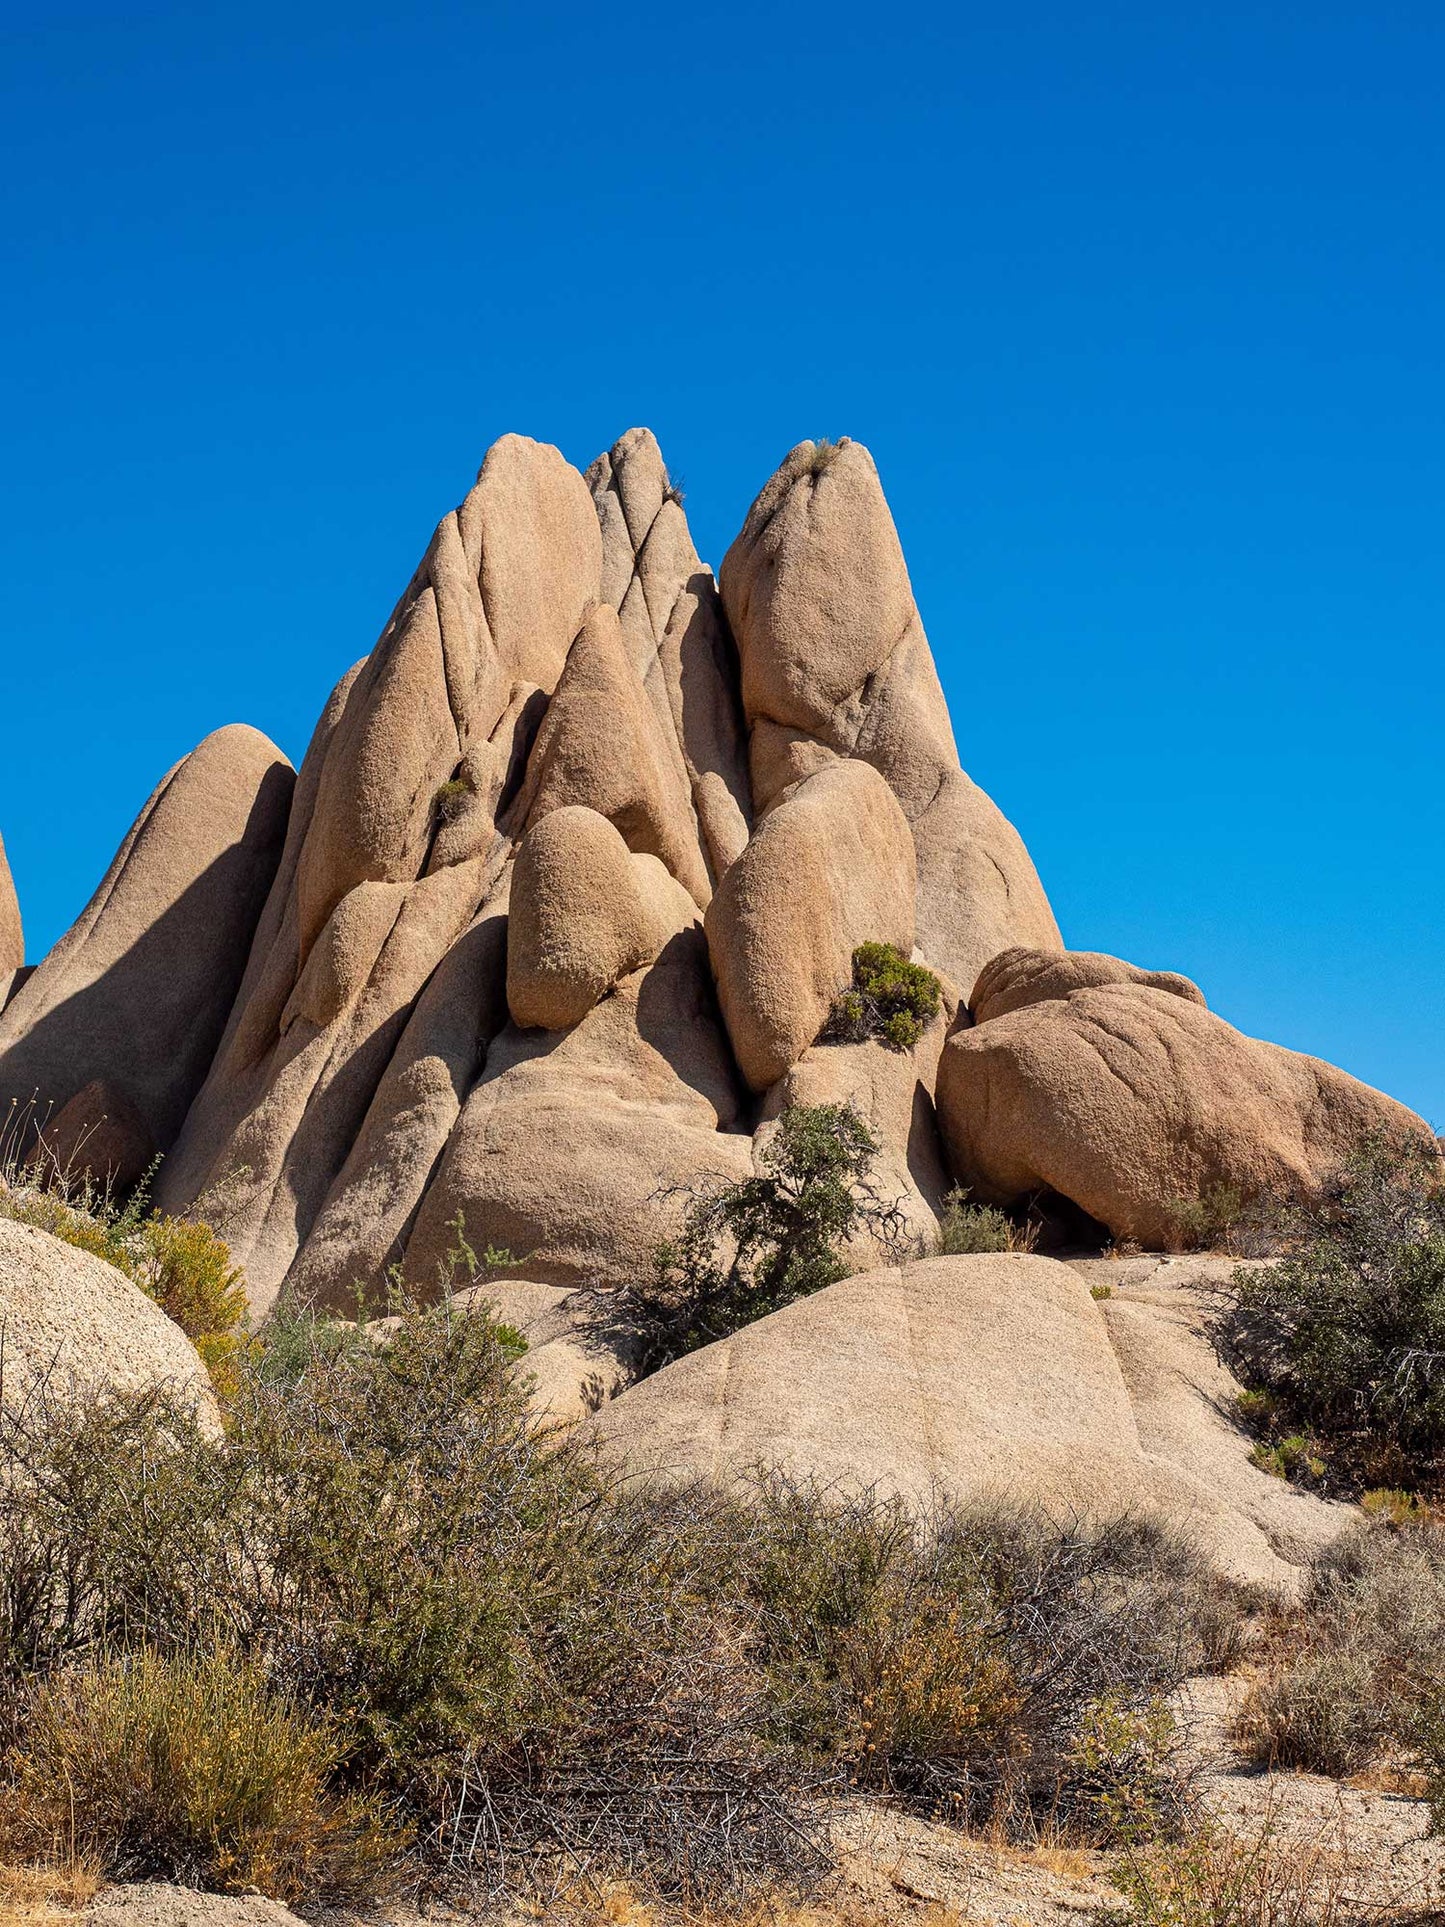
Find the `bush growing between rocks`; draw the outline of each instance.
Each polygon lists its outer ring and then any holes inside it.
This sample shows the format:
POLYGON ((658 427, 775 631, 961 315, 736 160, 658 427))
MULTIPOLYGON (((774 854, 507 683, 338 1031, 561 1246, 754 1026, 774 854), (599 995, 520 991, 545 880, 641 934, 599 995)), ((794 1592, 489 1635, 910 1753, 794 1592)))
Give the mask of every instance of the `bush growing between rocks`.
POLYGON ((1227 1337, 1246 1374, 1271 1394, 1277 1419, 1326 1442, 1342 1476, 1369 1484, 1407 1485, 1437 1478, 1445 1445, 1445 1186, 1438 1163, 1420 1149, 1401 1149, 1379 1139, 1366 1143, 1349 1159, 1316 1206, 1292 1211, 1284 1221, 1287 1254, 1275 1266, 1236 1273, 1237 1309, 1227 1337))
POLYGON ((861 1042, 875 1037, 897 1052, 904 1052, 916 1045, 941 1006, 941 983, 931 971, 908 960, 895 946, 871 941, 854 949, 852 960, 853 986, 835 1000, 823 1036, 829 1042, 861 1042))
POLYGON ((456 821, 462 814, 468 800, 474 793, 471 783, 465 777, 452 777, 439 786, 433 799, 433 818, 437 825, 446 826, 456 821))
POLYGON ((1037 1244, 1038 1224, 1020 1227, 1001 1208, 969 1203, 967 1189, 955 1188, 946 1196, 932 1253, 938 1256, 970 1255, 998 1252, 1031 1252, 1037 1244))
POLYGON ((785 1112, 752 1177, 688 1192, 682 1232, 657 1248, 655 1277, 631 1290, 628 1306, 640 1329, 649 1371, 850 1275, 842 1248, 859 1233, 872 1234, 884 1254, 903 1254, 903 1219, 900 1204, 882 1198, 870 1177, 879 1142, 852 1105, 797 1106, 785 1112))

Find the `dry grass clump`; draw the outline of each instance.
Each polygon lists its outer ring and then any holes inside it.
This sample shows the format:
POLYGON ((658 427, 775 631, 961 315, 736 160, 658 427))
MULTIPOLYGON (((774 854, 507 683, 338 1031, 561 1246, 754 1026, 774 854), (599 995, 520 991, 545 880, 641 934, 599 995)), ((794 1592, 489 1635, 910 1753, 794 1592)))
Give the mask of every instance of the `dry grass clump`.
POLYGON ((1354 1927, 1362 1918, 1355 1899, 1363 1864, 1338 1822, 1330 1821, 1302 1838, 1287 1833, 1272 1806, 1259 1822, 1239 1832, 1207 1819, 1189 1829, 1179 1840, 1127 1844, 1113 1877, 1130 1902, 1121 1927, 1354 1927))
POLYGON ((22 1736, 7 1760, 9 1782, 0 1816, 0 1852, 37 1863, 66 1852, 111 1880, 164 1879, 223 1892, 261 1891, 283 1901, 333 1905, 376 1893, 396 1860, 397 1841, 375 1803, 330 1785, 343 1749, 321 1725, 271 1691, 260 1668, 217 1647, 206 1654, 163 1656, 144 1648, 122 1658, 60 1670, 27 1695, 22 1736))
POLYGON ((0 1861, 0 1927, 64 1927, 79 1919, 100 1886, 98 1875, 71 1857, 60 1860, 20 1865, 0 1861))
POLYGON ((1234 1738, 1247 1758, 1263 1767, 1293 1767, 1340 1777, 1360 1772, 1390 1753, 1417 1758, 1430 1788, 1445 1788, 1445 1732, 1438 1746, 1433 1737, 1445 1686, 1445 1528, 1430 1523, 1396 1529, 1379 1523, 1364 1525, 1316 1559, 1305 1600, 1276 1626, 1273 1657, 1253 1684, 1237 1716, 1234 1738))

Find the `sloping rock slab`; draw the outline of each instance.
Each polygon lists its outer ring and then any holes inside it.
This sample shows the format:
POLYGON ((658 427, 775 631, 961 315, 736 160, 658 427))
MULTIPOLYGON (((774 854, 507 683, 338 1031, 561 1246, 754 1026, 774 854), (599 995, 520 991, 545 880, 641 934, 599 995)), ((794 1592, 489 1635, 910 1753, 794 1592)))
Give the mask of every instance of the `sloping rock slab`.
MULTIPOLYGON (((924 1505, 936 1496, 1025 1499, 1061 1519, 1134 1513, 1163 1516, 1195 1538, 1221 1569, 1239 1579, 1291 1591, 1299 1576, 1288 1551, 1221 1485, 1208 1456, 1187 1469, 1148 1448, 1100 1306, 1079 1274, 1054 1260, 1016 1254, 935 1259, 855 1276, 676 1362, 602 1409, 588 1429, 644 1477, 727 1479, 763 1464, 854 1491, 866 1488, 924 1505)), ((1235 1433, 1207 1448, 1263 1487, 1273 1483, 1247 1464, 1248 1441, 1235 1433)))

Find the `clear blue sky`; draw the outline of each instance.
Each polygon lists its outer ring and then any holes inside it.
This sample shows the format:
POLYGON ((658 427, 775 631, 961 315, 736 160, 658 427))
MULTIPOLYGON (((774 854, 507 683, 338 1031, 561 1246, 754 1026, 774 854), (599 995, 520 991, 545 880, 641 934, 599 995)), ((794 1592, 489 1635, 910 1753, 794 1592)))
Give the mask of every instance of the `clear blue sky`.
POLYGON ((0 312, 6 430, 0 816, 35 957, 79 911, 153 781, 210 728, 247 719, 299 758, 328 687, 371 644, 440 515, 462 495, 490 441, 511 428, 555 441, 580 465, 632 423, 650 424, 682 478, 700 550, 715 564, 765 476, 798 438, 849 433, 873 448, 894 508, 968 768, 1022 829, 1071 943, 1190 973, 1240 1027, 1331 1058, 1445 1123, 1442 617, 1445 613, 1445 14, 1438 4, 972 5, 395 6, 73 7, 64 1, 8 22, 0 98, 8 288, 0 312))

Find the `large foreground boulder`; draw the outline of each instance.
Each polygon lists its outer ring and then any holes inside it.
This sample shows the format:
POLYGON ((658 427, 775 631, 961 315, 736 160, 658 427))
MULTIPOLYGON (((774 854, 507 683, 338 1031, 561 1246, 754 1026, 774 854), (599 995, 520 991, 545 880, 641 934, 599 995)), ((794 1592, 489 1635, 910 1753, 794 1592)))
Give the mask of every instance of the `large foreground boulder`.
MULTIPOLYGON (((1145 1436, 1101 1306, 1082 1277, 1066 1265, 1030 1255, 942 1258, 854 1276, 674 1363, 604 1407, 588 1428, 641 1477, 730 1479, 763 1465, 846 1491, 869 1489, 923 1506, 938 1497, 1035 1503, 1056 1519, 1156 1514, 1188 1533, 1233 1577, 1283 1588, 1297 1584, 1295 1561, 1348 1520, 1348 1512, 1285 1488, 1248 1464, 1249 1440, 1234 1428, 1168 1424, 1151 1411, 1145 1436)), ((1209 1348, 1201 1335, 1181 1372, 1175 1331, 1173 1356, 1136 1375, 1145 1386, 1174 1371, 1162 1401, 1187 1405, 1214 1398, 1221 1380, 1211 1365, 1189 1380, 1209 1348)))
POLYGON ((1046 1189, 1066 1197, 1119 1238, 1166 1250, 1179 1241, 1190 1202, 1211 1197, 1299 1197, 1314 1193, 1362 1139, 1374 1133, 1431 1146, 1428 1127, 1406 1108, 1325 1062, 1247 1037, 1184 994, 1127 981, 1099 985, 1023 1006, 953 1034, 942 1053, 937 1094, 940 1124, 954 1170, 979 1200, 1008 1206, 1046 1189))
POLYGON ((163 1389, 207 1417, 215 1415, 215 1401, 203 1362, 180 1328, 128 1278, 98 1257, 74 1247, 33 1226, 0 1217, 0 1395, 13 1411, 42 1386, 47 1399, 91 1398, 106 1392, 133 1393, 163 1389))
POLYGON ((136 1122, 131 1150, 140 1160, 170 1149, 221 1039, 253 934, 280 857, 294 780, 290 763, 262 733, 239 724, 214 732, 166 776, 146 804, 86 910, 36 969, 0 1017, 0 1103, 35 1101, 37 1127, 99 1079, 136 1122))

